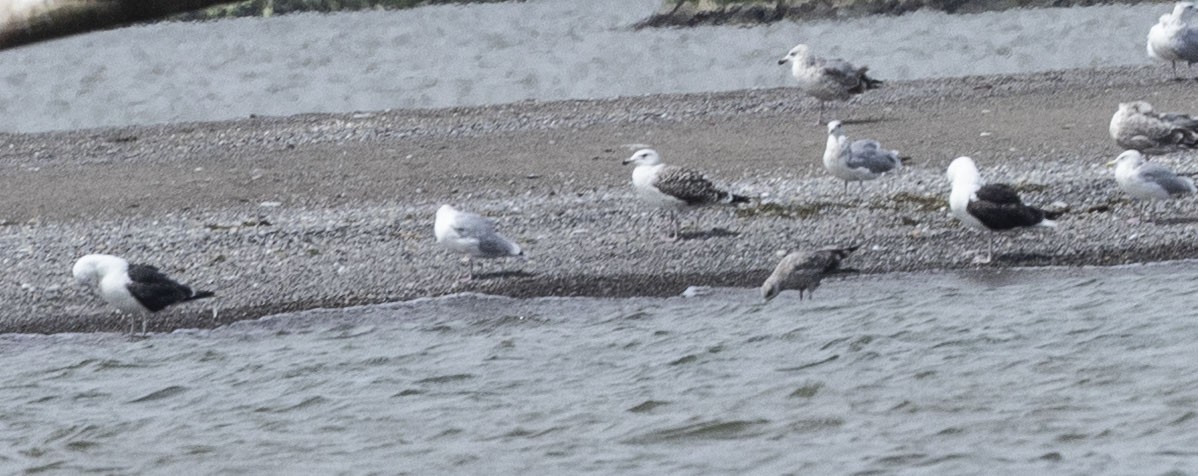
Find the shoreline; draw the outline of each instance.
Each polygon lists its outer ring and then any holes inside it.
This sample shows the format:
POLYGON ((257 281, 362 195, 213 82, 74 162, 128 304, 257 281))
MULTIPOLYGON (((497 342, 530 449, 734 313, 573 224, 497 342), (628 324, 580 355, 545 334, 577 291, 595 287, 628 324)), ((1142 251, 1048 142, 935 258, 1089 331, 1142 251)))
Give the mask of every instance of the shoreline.
MULTIPOLYGON (((0 134, 0 174, 8 192, 0 204, 0 246, 9 270, 0 286, 6 309, 0 317, 0 332, 120 331, 122 320, 91 292, 79 292, 70 282, 70 265, 83 253, 106 252, 156 266, 187 284, 216 291, 219 297, 167 309, 150 320, 151 331, 214 326, 288 311, 389 302, 468 291, 511 296, 676 296, 688 286, 758 287, 784 250, 852 241, 864 245, 844 265, 868 273, 972 268, 970 250, 985 249, 985 236, 959 226, 942 208, 949 187, 943 169, 957 155, 973 155, 986 179, 1016 184, 1027 203, 1044 206, 1060 201, 1071 209, 1053 234, 1024 233, 996 242, 997 262, 986 267, 1110 265, 1198 258, 1198 206, 1192 198, 1146 206, 1126 200, 1103 165, 1120 152, 1105 130, 1118 102, 1145 98, 1161 111, 1198 112, 1193 81, 1170 82, 1166 66, 1156 66, 892 82, 849 103, 830 106, 828 118, 848 119, 849 138, 870 137, 915 159, 901 174, 851 187, 848 196, 819 164, 827 131, 813 122, 817 104, 791 88, 431 109, 329 114, 27 134, 0 134), (709 208, 683 216, 704 233, 675 244, 657 240, 665 218, 639 205, 628 183, 631 169, 619 165, 636 142, 654 145, 667 163, 697 167, 719 184, 760 200, 740 209, 709 208), (432 215, 442 202, 497 219, 499 230, 525 247, 529 259, 483 263, 481 272, 505 274, 468 283, 457 282, 465 267, 432 240, 432 215)), ((1194 153, 1161 157, 1179 172, 1195 171, 1194 153)))
POLYGON ((942 12, 950 14, 969 14, 1025 8, 1063 8, 1109 4, 1170 3, 1162 0, 1116 0, 1112 1, 1080 0, 908 0, 901 1, 881 0, 852 0, 842 1, 810 0, 778 0, 774 1, 756 0, 663 0, 660 8, 651 16, 636 23, 635 28, 678 27, 689 27, 719 25, 762 25, 784 20, 800 21, 823 20, 881 15, 897 16, 923 10, 942 12))

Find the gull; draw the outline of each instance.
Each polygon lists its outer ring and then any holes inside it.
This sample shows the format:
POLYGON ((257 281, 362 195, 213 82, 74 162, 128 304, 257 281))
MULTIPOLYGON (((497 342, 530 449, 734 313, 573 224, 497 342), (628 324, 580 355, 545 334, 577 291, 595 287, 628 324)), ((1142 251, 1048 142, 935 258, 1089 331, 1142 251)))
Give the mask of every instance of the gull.
MULTIPOLYGON (((972 159, 968 157, 958 157, 949 164, 946 174, 952 185, 949 202, 952 216, 969 227, 979 230, 997 232, 1035 227, 1056 227, 1055 219, 1062 213, 1057 212, 1047 212, 1041 209, 1024 204, 1014 189, 1006 184, 984 184, 972 159)), ((989 263, 993 255, 993 235, 989 240, 988 252, 985 259, 974 261, 980 263, 989 263)))
POLYGON ((1131 197, 1143 200, 1163 200, 1191 194, 1198 192, 1192 179, 1178 176, 1172 171, 1162 165, 1146 162, 1140 152, 1133 150, 1128 150, 1121 153, 1114 161, 1108 162, 1108 166, 1115 166, 1115 178, 1120 188, 1131 197))
POLYGON ((1155 112, 1152 106, 1143 100, 1126 103, 1120 103, 1118 109, 1112 117, 1109 128, 1110 135, 1120 147, 1147 153, 1162 153, 1174 151, 1179 149, 1198 148, 1198 119, 1185 114, 1175 113, 1162 114, 1155 112))
POLYGON ((827 247, 813 251, 798 251, 789 253, 779 262, 774 271, 761 286, 761 292, 763 299, 767 302, 771 300, 784 290, 797 289, 801 301, 806 290, 808 299, 812 299, 814 290, 818 287, 823 278, 839 269, 841 261, 860 246, 850 247, 827 247))
POLYGON ((874 140, 862 139, 850 143, 843 130, 841 121, 835 120, 828 124, 829 135, 823 161, 825 168, 834 176, 844 181, 846 194, 849 181, 875 180, 887 172, 899 170, 908 158, 900 156, 898 151, 882 149, 880 143, 874 140))
POLYGON ((633 186, 642 200, 650 204, 667 210, 673 226, 673 234, 668 238, 676 241, 681 237, 676 212, 714 204, 736 204, 749 202, 749 198, 718 189, 703 174, 688 168, 663 164, 659 155, 654 149, 639 149, 629 158, 623 161, 624 165, 635 164, 632 176, 633 186))
POLYGON ((1187 61, 1187 67, 1198 61, 1198 24, 1190 23, 1198 8, 1193 2, 1177 2, 1171 14, 1162 15, 1157 23, 1150 30, 1147 36, 1147 54, 1154 59, 1171 63, 1174 78, 1179 79, 1176 69, 1176 62, 1181 61, 1187 61))
POLYGON ((777 64, 791 63, 791 72, 798 82, 800 90, 819 101, 820 108, 817 123, 821 123, 825 101, 844 101, 855 95, 881 86, 883 82, 867 76, 868 67, 858 67, 840 59, 825 59, 810 54, 808 45, 800 44, 790 50, 777 64))
POLYGON ((465 254, 469 269, 468 275, 463 280, 471 280, 475 278, 473 258, 495 258, 511 256, 523 256, 524 254, 519 245, 497 233, 493 221, 476 214, 459 211, 446 203, 440 207, 436 213, 434 228, 436 242, 456 253, 465 254))
POLYGON ((196 291, 171 279, 152 266, 129 263, 120 257, 103 254, 89 254, 78 259, 72 268, 74 279, 80 284, 95 287, 102 299, 122 312, 130 315, 130 333, 133 333, 133 316, 142 316, 142 334, 146 334, 147 320, 149 316, 171 305, 214 296, 212 291, 196 291))

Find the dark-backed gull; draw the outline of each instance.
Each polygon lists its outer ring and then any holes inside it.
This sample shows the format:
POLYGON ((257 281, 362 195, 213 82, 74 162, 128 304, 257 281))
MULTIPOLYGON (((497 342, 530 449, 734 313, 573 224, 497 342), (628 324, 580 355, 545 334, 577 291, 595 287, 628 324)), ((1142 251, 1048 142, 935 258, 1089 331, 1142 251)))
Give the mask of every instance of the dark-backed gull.
MULTIPOLYGON (((949 201, 951 213, 954 217, 969 227, 988 232, 997 232, 1035 227, 1056 227, 1054 220, 1061 213, 1049 212, 1024 204, 1014 189, 1006 184, 984 184, 972 159, 968 157, 957 157, 949 166, 946 173, 952 185, 949 201)), ((993 254, 993 236, 990 236, 987 257, 976 262, 985 263, 991 261, 993 254)))
MULTIPOLYGON (((131 264, 119 257, 105 254, 89 254, 78 259, 73 267, 73 274, 76 281, 96 288, 101 298, 119 310, 129 315, 142 317, 142 334, 146 333, 147 320, 150 315, 171 305, 214 296, 212 291, 196 291, 171 279, 154 267, 149 265, 131 264)), ((130 323, 132 333, 133 319, 130 323)))

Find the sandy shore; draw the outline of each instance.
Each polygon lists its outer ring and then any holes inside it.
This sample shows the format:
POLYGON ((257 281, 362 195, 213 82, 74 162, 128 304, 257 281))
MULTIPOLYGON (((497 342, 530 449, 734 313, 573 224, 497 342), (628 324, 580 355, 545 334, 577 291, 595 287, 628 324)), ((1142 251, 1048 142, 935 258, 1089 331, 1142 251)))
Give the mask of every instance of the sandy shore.
MULTIPOLYGON (((846 264, 868 273, 971 267, 972 252, 985 249, 985 237, 947 218, 945 166, 958 155, 974 156, 987 179, 1018 184, 1029 204, 1065 204, 1072 210, 1056 232, 1021 234, 1001 243, 997 262, 986 266, 1101 265, 1198 257, 1198 206, 1193 199, 1146 206, 1126 200, 1103 165, 1119 152, 1106 130, 1117 102, 1144 98, 1163 110, 1198 112, 1198 83, 1170 81, 1163 68, 1124 68, 892 83, 828 114, 846 120, 849 137, 872 137, 916 159, 900 176, 882 178, 848 194, 820 166, 826 128, 814 124, 816 103, 788 89, 508 105, 489 107, 303 116, 25 135, 0 135, 0 246, 7 271, 0 282, 2 332, 50 332, 122 329, 120 316, 70 282, 70 266, 78 255, 101 251, 156 265, 185 282, 218 292, 219 298, 166 310, 151 323, 153 331, 210 326, 291 310, 374 303, 468 291, 520 296, 594 296, 675 295, 690 285, 758 286, 783 250, 851 241, 865 245, 846 264), (742 209, 710 209, 690 214, 689 239, 674 244, 660 241, 665 218, 640 206, 629 189, 630 169, 619 165, 633 143, 653 144, 668 162, 700 168, 716 181, 761 200, 742 209), (524 244, 528 260, 485 263, 486 279, 458 282, 465 266, 433 243, 432 216, 442 202, 497 218, 502 232, 524 244)), ((1179 154, 1160 159, 1182 171, 1198 171, 1194 158, 1179 154)))

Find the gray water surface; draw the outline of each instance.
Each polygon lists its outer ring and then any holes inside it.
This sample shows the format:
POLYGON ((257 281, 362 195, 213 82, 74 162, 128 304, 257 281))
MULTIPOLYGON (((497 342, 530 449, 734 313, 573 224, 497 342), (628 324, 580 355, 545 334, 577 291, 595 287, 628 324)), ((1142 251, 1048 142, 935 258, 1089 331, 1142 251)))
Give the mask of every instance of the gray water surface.
POLYGON ((402 11, 306 14, 197 23, 160 23, 89 34, 0 53, 0 131, 26 132, 138 124, 229 119, 248 116, 495 104, 527 100, 585 99, 648 94, 718 91, 789 86, 794 79, 775 62, 798 42, 809 42, 817 52, 868 65, 876 78, 894 80, 1146 64, 1145 34, 1169 5, 1151 4, 1020 10, 963 15, 926 12, 835 21, 781 22, 750 28, 734 26, 632 30, 630 26, 654 12, 660 0, 583 1, 535 0, 517 3, 425 7, 402 11))
POLYGON ((115 335, 0 336, 0 403, 0 466, 5 472, 207 474, 360 474, 364 473, 459 474, 854 474, 1154 474, 1198 468, 1198 375, 1193 371, 1198 337, 1198 273, 1193 262, 1136 267, 861 276, 825 282, 813 301, 800 302, 792 291, 762 307, 755 289, 722 289, 691 299, 515 299, 467 295, 342 310, 322 310, 241 323, 213 331, 182 331, 135 341, 115 335))

